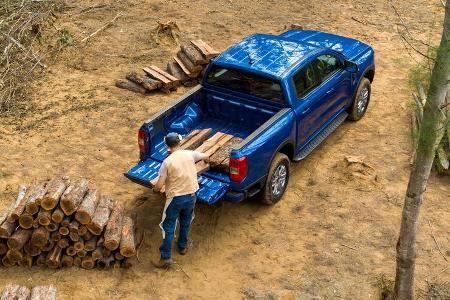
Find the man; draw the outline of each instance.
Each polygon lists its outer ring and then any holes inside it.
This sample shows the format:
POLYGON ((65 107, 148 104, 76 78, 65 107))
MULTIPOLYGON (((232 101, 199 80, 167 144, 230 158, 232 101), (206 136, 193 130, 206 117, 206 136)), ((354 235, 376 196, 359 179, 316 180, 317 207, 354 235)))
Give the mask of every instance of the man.
POLYGON ((195 194, 199 187, 198 185, 196 168, 195 163, 201 160, 208 160, 208 156, 200 152, 180 149, 181 136, 176 133, 170 133, 165 136, 164 140, 168 148, 170 154, 162 163, 159 173, 159 177, 154 187, 154 191, 158 192, 165 188, 166 197, 166 201, 160 226, 163 232, 163 241, 160 250, 161 256, 159 261, 153 264, 159 268, 167 268, 172 264, 171 253, 172 243, 177 220, 179 220, 180 226, 178 242, 178 250, 181 255, 186 254, 188 243, 188 235, 190 227, 194 214, 195 200, 196 202, 195 194))

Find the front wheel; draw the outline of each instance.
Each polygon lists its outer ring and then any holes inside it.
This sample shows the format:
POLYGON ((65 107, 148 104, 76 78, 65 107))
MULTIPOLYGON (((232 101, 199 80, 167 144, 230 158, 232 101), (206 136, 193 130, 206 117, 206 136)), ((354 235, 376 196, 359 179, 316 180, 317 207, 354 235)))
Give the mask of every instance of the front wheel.
POLYGON ((290 163, 289 159, 286 155, 278 152, 272 162, 263 192, 262 198, 262 202, 269 205, 272 205, 278 202, 283 196, 288 184, 289 178, 290 167, 290 163))
POLYGON ((348 118, 353 121, 357 121, 361 119, 364 115, 367 109, 368 105, 370 101, 371 89, 371 84, 368 78, 363 78, 360 83, 354 98, 353 104, 350 110, 348 118))

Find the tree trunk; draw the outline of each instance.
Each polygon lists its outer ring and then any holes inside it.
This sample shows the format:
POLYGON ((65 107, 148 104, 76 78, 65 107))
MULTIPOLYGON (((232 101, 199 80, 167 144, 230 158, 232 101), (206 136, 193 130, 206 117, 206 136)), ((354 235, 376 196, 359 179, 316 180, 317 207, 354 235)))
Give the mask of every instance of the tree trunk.
POLYGON ((7 219, 9 223, 13 223, 17 220, 18 220, 20 216, 23 212, 24 211, 27 200, 26 195, 27 187, 22 185, 20 185, 18 191, 18 195, 16 199, 15 203, 11 212, 7 219))
POLYGON ((53 211, 51 219, 56 223, 60 224, 65 216, 65 215, 61 208, 59 207, 58 207, 53 211))
POLYGON ((124 79, 118 79, 115 84, 117 88, 125 89, 138 93, 144 94, 148 91, 144 87, 131 81, 124 79))
POLYGON ((16 228, 16 225, 12 223, 6 221, 1 224, 0 227, 0 238, 9 238, 16 228))
POLYGON ((32 257, 40 255, 42 251, 41 252, 41 247, 39 247, 32 245, 30 241, 24 246, 24 251, 27 255, 34 256, 32 257))
POLYGON ((95 236, 85 242, 84 249, 89 252, 95 250, 97 246, 96 244, 97 242, 97 236, 95 236))
POLYGON ((103 230, 103 229, 108 221, 111 211, 114 205, 114 201, 109 197, 104 195, 101 199, 99 204, 95 212, 91 223, 87 225, 89 231, 95 235, 100 235, 103 230))
POLYGON ((100 198, 99 191, 96 189, 92 189, 94 190, 89 190, 89 191, 83 200, 75 215, 76 220, 81 224, 85 225, 90 223, 97 207, 100 198))
POLYGON ((116 202, 116 204, 112 212, 109 220, 106 226, 104 237, 104 247, 110 250, 115 250, 119 247, 122 234, 122 223, 124 208, 120 202, 116 202))
POLYGON ((59 202, 60 198, 63 194, 70 182, 70 180, 67 176, 63 178, 55 178, 54 180, 50 181, 48 185, 47 186, 47 191, 45 195, 42 199, 40 206, 46 210, 51 210, 55 208, 59 202))
POLYGON ((39 210, 39 206, 41 202, 41 201, 45 194, 47 190, 46 189, 46 183, 42 183, 34 187, 27 200, 27 202, 25 208, 26 212, 31 215, 35 215, 39 210))
POLYGON ((91 255, 84 256, 81 263, 81 267, 85 269, 93 269, 95 265, 95 261, 92 259, 91 255))
POLYGON ((71 267, 73 266, 73 262, 74 260, 72 256, 67 256, 69 255, 64 254, 61 259, 61 266, 64 267, 71 267))
POLYGON ((2 293, 1 300, 25 300, 29 299, 30 294, 30 290, 26 287, 17 285, 13 285, 9 284, 2 293))
POLYGON ((50 268, 57 268, 60 266, 60 262, 62 251, 61 247, 55 246, 52 251, 48 253, 47 260, 47 266, 50 268))
POLYGON ((84 198, 88 190, 88 180, 84 178, 75 183, 70 185, 64 193, 61 198, 60 206, 64 213, 68 216, 73 214, 77 209, 80 205, 84 198))
POLYGON ((20 261, 23 257, 23 254, 21 250, 11 249, 6 253, 6 256, 11 262, 16 263, 20 261))
POLYGON ((33 227, 33 216, 27 212, 24 212, 19 218, 19 224, 22 228, 27 229, 29 229, 33 227))
POLYGON ((152 79, 147 76, 139 74, 135 72, 131 72, 125 76, 127 77, 126 78, 132 82, 133 82, 140 85, 149 91, 151 91, 161 87, 162 83, 160 81, 152 79))
POLYGON ((183 52, 189 59, 192 62, 196 65, 207 64, 209 63, 209 60, 204 57, 203 55, 195 46, 191 45, 181 45, 181 49, 183 52))
POLYGON ((41 248, 45 246, 49 240, 50 234, 44 227, 39 227, 33 231, 30 242, 31 244, 32 245, 41 248))
POLYGON ((57 290, 55 286, 50 285, 48 286, 37 286, 32 289, 31 294, 30 300, 56 300, 57 298, 57 290))
POLYGON ((20 228, 13 233, 9 239, 8 238, 7 244, 10 249, 13 249, 17 250, 22 249, 26 242, 30 239, 33 232, 33 230, 28 230, 20 228))
POLYGON ((39 211, 38 217, 38 221, 40 225, 45 226, 49 225, 51 221, 51 216, 52 212, 44 209, 44 208, 41 207, 39 211))
POLYGON ((124 217, 123 220, 122 236, 120 244, 120 253, 125 257, 130 257, 136 254, 135 244, 134 231, 134 227, 132 219, 129 217, 124 217))
POLYGON ((446 0, 444 28, 442 38, 438 51, 434 67, 431 75, 427 101, 424 107, 423 119, 419 137, 416 162, 411 172, 404 204, 399 238, 397 244, 397 258, 396 275, 394 293, 396 299, 406 300, 413 299, 414 276, 416 252, 416 236, 417 222, 421 205, 434 159, 437 147, 444 133, 445 118, 441 110, 449 87, 447 82, 450 78, 450 0, 446 0))

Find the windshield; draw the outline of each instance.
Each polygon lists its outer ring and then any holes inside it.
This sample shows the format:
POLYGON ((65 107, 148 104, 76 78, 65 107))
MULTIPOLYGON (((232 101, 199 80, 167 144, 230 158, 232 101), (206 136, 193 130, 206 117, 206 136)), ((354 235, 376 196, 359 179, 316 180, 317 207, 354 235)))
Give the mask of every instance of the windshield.
POLYGON ((237 70, 225 68, 217 66, 213 66, 207 77, 207 83, 224 88, 236 91, 282 104, 284 103, 283 98, 283 94, 279 82, 257 75, 237 70))

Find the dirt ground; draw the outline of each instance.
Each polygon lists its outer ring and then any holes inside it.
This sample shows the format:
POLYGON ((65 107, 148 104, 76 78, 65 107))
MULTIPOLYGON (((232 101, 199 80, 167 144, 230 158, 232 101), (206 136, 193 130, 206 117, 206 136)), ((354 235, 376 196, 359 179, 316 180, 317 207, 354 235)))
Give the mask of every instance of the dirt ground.
MULTIPOLYGON (((19 184, 63 173, 86 177, 139 214, 146 232, 145 242, 140 251, 141 263, 130 270, 88 271, 75 268, 59 270, 13 268, 0 271, 0 289, 12 282, 33 285, 53 283, 58 287, 61 299, 375 299, 379 296, 378 282, 383 273, 392 280, 395 268, 395 244, 399 228, 401 209, 409 172, 410 143, 409 134, 410 94, 407 83, 408 71, 420 59, 405 47, 397 32, 400 21, 388 1, 321 1, 227 0, 209 1, 167 0, 103 0, 73 0, 55 26, 71 31, 79 41, 121 12, 123 16, 110 28, 96 36, 86 45, 80 43, 60 54, 59 63, 49 68, 47 75, 37 81, 32 99, 23 112, 3 117, 0 124, 0 207, 6 207, 19 184), (178 266, 168 271, 155 270, 150 261, 157 258, 161 235, 158 225, 162 209, 162 198, 128 180, 121 174, 137 161, 137 130, 142 122, 188 90, 184 87, 169 95, 157 93, 145 96, 118 89, 113 82, 130 71, 152 63, 163 67, 178 47, 167 39, 157 43, 151 36, 157 21, 177 21, 181 31, 181 40, 200 37, 220 50, 254 32, 279 33, 292 23, 362 39, 375 47, 377 70, 370 107, 364 119, 357 123, 347 122, 307 159, 293 166, 289 187, 282 201, 270 208, 252 200, 237 204, 225 203, 211 207, 198 204, 191 236, 192 244, 188 256, 173 255, 178 266), (358 156, 370 167, 344 162, 345 156, 358 156), (105 5, 80 13, 83 9, 100 3, 105 5)), ((447 286, 450 281, 450 179, 432 175, 418 225, 417 294, 422 298, 430 283, 447 286), (447 260, 438 252, 429 224, 447 260)), ((395 4, 412 34, 425 41, 437 42, 442 11, 440 1, 398 0, 395 4)))

